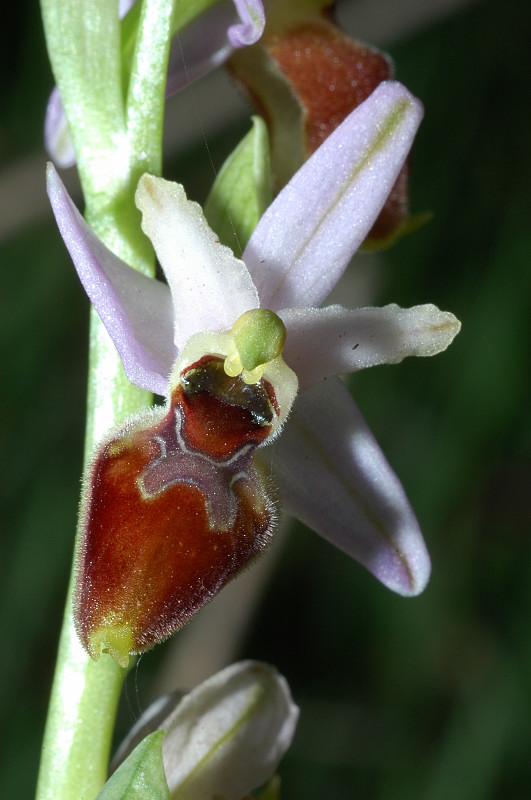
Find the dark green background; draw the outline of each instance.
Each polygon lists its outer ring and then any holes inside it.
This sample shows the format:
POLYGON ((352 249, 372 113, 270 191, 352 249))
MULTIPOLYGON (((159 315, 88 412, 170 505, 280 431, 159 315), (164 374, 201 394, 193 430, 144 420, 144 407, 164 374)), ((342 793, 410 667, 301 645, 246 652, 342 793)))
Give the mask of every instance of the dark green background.
MULTIPOLYGON (((380 304, 432 302, 455 313, 463 321, 463 331, 448 352, 432 360, 413 360, 359 374, 352 383, 358 402, 405 486, 418 515, 433 558, 433 578, 424 595, 411 601, 393 596, 350 560, 310 532, 295 526, 251 633, 238 654, 273 661, 286 676, 303 711, 296 741, 281 767, 286 798, 389 800, 527 800, 531 795, 531 503, 529 380, 531 122, 528 77, 530 5, 523 0, 485 0, 444 19, 391 48, 399 77, 425 104, 427 114, 415 146, 412 183, 412 210, 433 210, 433 222, 386 254, 380 304)), ((87 304, 50 216, 0 243, 1 287, 1 531, 0 790, 1 798, 32 798, 72 546, 81 470, 87 333, 87 304)), ((46 60, 36 3, 19 3, 2 31, 0 153, 1 170, 40 147, 43 111, 52 80, 46 60)), ((202 144, 171 166, 192 192, 201 197, 196 157, 206 160, 202 144)), ((243 127, 208 140, 218 166, 243 127)), ((147 682, 159 656, 142 660, 139 679, 147 682)))

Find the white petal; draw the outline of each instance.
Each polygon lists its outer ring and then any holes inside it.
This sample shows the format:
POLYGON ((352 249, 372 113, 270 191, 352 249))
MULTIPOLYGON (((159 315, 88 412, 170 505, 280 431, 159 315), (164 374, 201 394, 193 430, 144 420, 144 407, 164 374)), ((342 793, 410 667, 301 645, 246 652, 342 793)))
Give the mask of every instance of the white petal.
POLYGON ((289 309, 278 312, 285 324, 288 333, 283 355, 286 361, 299 377, 299 388, 302 392, 323 378, 382 364, 396 364, 408 356, 432 356, 445 350, 459 331, 461 325, 452 313, 440 311, 435 305, 429 304, 403 309, 394 303, 381 308, 373 307, 350 310, 337 305, 323 308, 289 309))
POLYGON ((416 595, 424 589, 430 574, 430 562, 418 523, 397 477, 389 465, 346 388, 339 379, 331 378, 299 397, 280 438, 263 452, 272 451, 272 461, 279 484, 282 502, 288 511, 349 555, 359 561, 387 587, 404 596, 416 595))
POLYGON ((47 189, 59 229, 72 258, 82 284, 119 352, 127 377, 137 386, 161 394, 165 394, 168 378, 176 353, 172 340, 172 310, 170 293, 166 285, 145 276, 125 264, 104 245, 85 221, 69 196, 53 165, 49 164, 47 174, 47 189))
POLYGON ((210 678, 184 697, 175 710, 161 725, 167 732, 163 747, 164 763, 172 800, 200 800, 217 797, 227 800, 240 800, 271 777, 293 738, 299 711, 292 701, 287 682, 273 667, 259 662, 245 661, 230 666, 210 678))
POLYGON ((136 202, 143 215, 142 228, 152 242, 171 289, 174 309, 174 344, 180 349, 193 333, 204 330, 228 330, 237 318, 245 311, 259 306, 257 293, 245 264, 234 256, 230 248, 221 245, 206 221, 199 205, 188 200, 181 185, 145 174, 139 181, 136 196, 136 202))
POLYGON ((339 279, 351 257, 363 241, 372 226, 393 186, 410 148, 422 115, 422 106, 403 86, 395 82, 384 82, 333 132, 288 183, 262 217, 247 246, 243 256, 258 289, 262 306, 274 310, 294 306, 319 306, 339 279))

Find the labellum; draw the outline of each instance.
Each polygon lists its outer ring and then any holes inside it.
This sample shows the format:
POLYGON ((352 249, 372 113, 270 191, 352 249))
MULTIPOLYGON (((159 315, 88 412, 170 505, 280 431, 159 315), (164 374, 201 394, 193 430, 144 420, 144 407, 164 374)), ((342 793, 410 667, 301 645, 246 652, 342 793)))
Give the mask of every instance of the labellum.
POLYGON ((127 666, 130 652, 141 653, 169 636, 180 627, 266 546, 272 535, 276 511, 268 493, 267 481, 254 464, 253 455, 257 447, 268 439, 278 425, 279 411, 274 387, 264 378, 248 384, 241 375, 231 376, 225 371, 223 356, 204 355, 178 371, 165 411, 134 419, 113 432, 99 448, 88 475, 78 556, 75 616, 78 635, 93 659, 98 661, 101 651, 109 653, 122 666, 127 666))

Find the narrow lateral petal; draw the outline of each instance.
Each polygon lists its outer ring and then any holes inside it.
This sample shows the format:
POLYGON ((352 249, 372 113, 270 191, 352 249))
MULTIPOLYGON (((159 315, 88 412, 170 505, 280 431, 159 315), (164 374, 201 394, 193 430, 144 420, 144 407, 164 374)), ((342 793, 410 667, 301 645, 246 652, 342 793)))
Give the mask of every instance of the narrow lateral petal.
POLYGON ((173 322, 170 291, 166 285, 145 276, 130 267, 113 254, 101 241, 82 217, 67 192, 53 165, 49 164, 47 174, 47 189, 58 226, 85 290, 103 322, 119 353, 128 378, 136 385, 159 394, 165 394, 167 387, 167 379, 176 354, 172 339, 173 322))
POLYGON ((424 589, 430 574, 430 562, 418 523, 397 477, 389 465, 346 388, 339 379, 332 378, 319 384, 297 400, 281 437, 265 450, 272 451, 272 461, 279 483, 282 503, 287 510, 332 543, 362 564, 388 588, 404 596, 414 596, 424 589))
POLYGON ((59 167, 66 168, 73 166, 76 160, 74 148, 59 91, 57 87, 54 87, 49 98, 46 110, 44 132, 44 143, 48 154, 59 167))
POLYGON ((190 23, 171 41, 166 88, 166 98, 174 94, 210 72, 224 62, 233 50, 227 38, 227 32, 236 15, 231 3, 222 3, 213 6, 190 23))
POLYGON ((233 0, 235 6, 242 22, 230 26, 227 31, 227 36, 232 46, 237 48, 254 44, 261 36, 264 30, 265 24, 265 15, 263 5, 260 0, 233 0))
POLYGON ((461 325, 452 313, 441 311, 432 304, 420 305, 404 310, 394 303, 381 308, 377 307, 350 309, 337 305, 321 308, 289 309, 279 312, 288 333, 284 353, 285 360, 297 374, 301 393, 323 378, 382 364, 396 364, 408 356, 432 356, 445 350, 459 331, 461 325))
POLYGON ((393 186, 408 153, 422 116, 422 105, 400 83, 384 82, 334 131, 294 176, 262 217, 249 242, 243 256, 259 292, 262 306, 275 310, 292 306, 320 306, 371 228, 393 186))
POLYGON ((174 311, 174 342, 179 349, 195 332, 206 330, 219 330, 230 329, 235 320, 245 311, 259 306, 258 296, 250 275, 244 263, 235 257, 229 248, 222 245, 208 225, 199 204, 187 200, 185 192, 181 185, 145 174, 139 181, 136 196, 137 205, 143 214, 142 227, 152 242, 171 289, 174 311))

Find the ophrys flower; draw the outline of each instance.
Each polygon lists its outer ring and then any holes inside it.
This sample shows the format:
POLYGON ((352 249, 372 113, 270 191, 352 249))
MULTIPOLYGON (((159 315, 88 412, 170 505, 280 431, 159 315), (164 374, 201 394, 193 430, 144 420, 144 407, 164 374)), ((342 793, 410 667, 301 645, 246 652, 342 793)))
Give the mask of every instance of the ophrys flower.
POLYGON ((167 408, 130 421, 110 434, 96 454, 86 485, 86 501, 79 548, 77 620, 79 634, 95 659, 103 647, 124 664, 128 653, 145 650, 181 625, 263 548, 272 533, 275 514, 259 462, 269 464, 279 483, 283 505, 359 561, 391 589, 408 596, 423 590, 429 575, 429 560, 418 525, 401 487, 337 375, 380 363, 396 363, 408 355, 432 355, 446 348, 460 328, 454 316, 429 305, 400 310, 397 306, 351 310, 338 306, 319 308, 376 218, 407 155, 422 114, 420 104, 398 83, 384 83, 334 132, 296 174, 262 217, 240 260, 218 242, 197 205, 188 201, 182 187, 145 174, 139 184, 136 201, 143 215, 143 228, 152 242, 167 279, 168 286, 134 272, 103 246, 76 210, 52 167, 49 174, 49 191, 58 223, 83 283, 117 347, 129 378, 136 384, 168 397, 167 408), (255 345, 248 364, 246 352, 254 336, 255 345), (268 324, 277 344, 270 348, 268 324))

